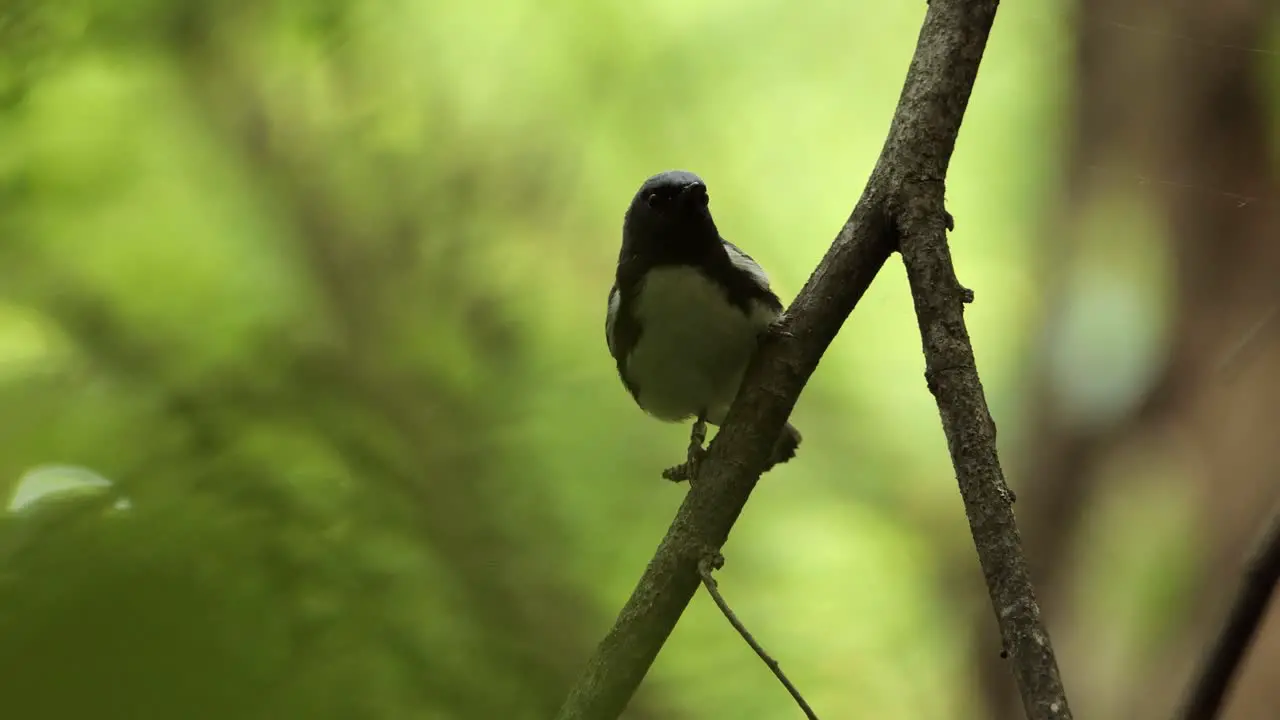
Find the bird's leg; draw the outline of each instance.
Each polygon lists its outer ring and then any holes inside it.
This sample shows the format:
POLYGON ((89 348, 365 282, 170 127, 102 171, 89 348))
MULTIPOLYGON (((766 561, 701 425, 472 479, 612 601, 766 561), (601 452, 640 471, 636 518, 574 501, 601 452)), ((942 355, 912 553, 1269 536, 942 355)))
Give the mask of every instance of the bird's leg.
POLYGON ((673 482, 692 481, 696 475, 697 468, 707 451, 704 448, 707 432, 705 414, 699 416, 692 427, 686 462, 663 471, 663 477, 673 482))
POLYGON ((691 462, 696 459, 700 459, 702 454, 704 454, 704 448, 707 432, 706 421, 704 416, 699 416, 691 428, 690 445, 688 451, 688 458, 691 462))

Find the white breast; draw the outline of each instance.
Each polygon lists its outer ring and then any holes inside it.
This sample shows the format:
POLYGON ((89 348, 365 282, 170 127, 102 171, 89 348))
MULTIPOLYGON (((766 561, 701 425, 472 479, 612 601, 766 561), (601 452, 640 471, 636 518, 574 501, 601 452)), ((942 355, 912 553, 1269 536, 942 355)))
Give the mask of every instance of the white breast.
POLYGON ((710 422, 719 424, 731 404, 760 335, 778 315, 763 304, 753 303, 750 315, 731 304, 720 287, 694 268, 686 266, 657 267, 648 272, 637 294, 634 312, 642 328, 640 339, 626 360, 625 372, 639 388, 639 405, 649 413, 663 420, 679 421, 706 411, 710 422))

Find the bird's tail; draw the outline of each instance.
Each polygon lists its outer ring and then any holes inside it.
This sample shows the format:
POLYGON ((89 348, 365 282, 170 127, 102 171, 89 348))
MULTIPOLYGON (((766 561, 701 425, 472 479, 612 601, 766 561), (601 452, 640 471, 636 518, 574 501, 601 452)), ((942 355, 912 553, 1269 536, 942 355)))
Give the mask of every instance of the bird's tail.
POLYGON ((791 424, 787 423, 774 448, 769 464, 765 469, 766 472, 777 464, 784 463, 796 456, 802 438, 800 432, 791 424))

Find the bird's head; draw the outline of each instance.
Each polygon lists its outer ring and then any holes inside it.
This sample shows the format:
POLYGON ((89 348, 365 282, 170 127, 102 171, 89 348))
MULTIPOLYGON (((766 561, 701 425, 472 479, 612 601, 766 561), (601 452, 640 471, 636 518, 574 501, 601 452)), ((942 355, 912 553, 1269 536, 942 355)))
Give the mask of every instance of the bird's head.
POLYGON ((705 183, 695 173, 673 170, 654 175, 645 181, 632 199, 624 220, 624 240, 640 245, 664 245, 673 250, 683 246, 687 251, 702 243, 719 243, 719 235, 709 210, 709 197, 705 183))

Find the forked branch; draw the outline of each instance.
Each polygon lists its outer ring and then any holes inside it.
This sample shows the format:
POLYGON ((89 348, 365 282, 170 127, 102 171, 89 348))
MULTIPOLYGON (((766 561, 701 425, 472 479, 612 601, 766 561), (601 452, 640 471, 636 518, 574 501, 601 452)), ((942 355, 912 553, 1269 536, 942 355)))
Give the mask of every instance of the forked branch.
POLYGON ((778 325, 762 342, 722 429, 714 439, 673 522, 631 596, 562 705, 558 720, 613 720, 621 714, 699 585, 699 565, 708 549, 718 552, 741 512, 798 397, 828 346, 891 253, 901 243, 925 340, 926 364, 936 381, 938 401, 979 556, 1029 720, 1066 719, 1070 716, 1047 633, 1039 616, 994 447, 994 428, 986 411, 959 305, 962 298, 946 248, 943 183, 999 0, 931 0, 885 145, 862 195, 836 239, 778 325))

